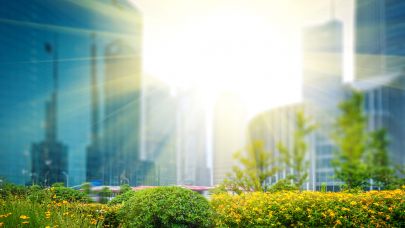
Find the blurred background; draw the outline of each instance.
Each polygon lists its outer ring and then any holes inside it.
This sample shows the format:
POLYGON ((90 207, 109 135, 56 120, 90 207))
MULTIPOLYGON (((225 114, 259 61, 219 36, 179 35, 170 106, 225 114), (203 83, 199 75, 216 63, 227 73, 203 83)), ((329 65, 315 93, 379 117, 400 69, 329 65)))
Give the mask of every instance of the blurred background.
MULTIPOLYGON (((405 166, 405 95, 404 91, 405 19, 405 2, 400 0, 292 0, 280 1, 258 0, 212 0, 198 1, 176 0, 103 0, 81 1, 49 0, 13 1, 1 0, 0 13, 0 181, 26 185, 36 184, 47 186, 60 182, 70 187, 89 182, 94 186, 128 184, 132 186, 153 185, 176 185, 213 186, 222 182, 234 164, 232 154, 250 142, 259 140, 278 157, 277 143, 281 141, 288 147, 292 146, 297 110, 303 110, 320 126, 307 138, 308 146, 309 177, 303 188, 318 191, 324 182, 329 190, 337 190, 342 183, 335 178, 331 162, 335 145, 331 135, 334 122, 339 114, 338 104, 347 98, 350 90, 355 89, 364 93, 363 109, 366 116, 368 132, 385 127, 389 140, 389 157, 394 165, 405 166)), ((271 183, 286 177, 290 171, 286 168, 272 177, 271 183)))

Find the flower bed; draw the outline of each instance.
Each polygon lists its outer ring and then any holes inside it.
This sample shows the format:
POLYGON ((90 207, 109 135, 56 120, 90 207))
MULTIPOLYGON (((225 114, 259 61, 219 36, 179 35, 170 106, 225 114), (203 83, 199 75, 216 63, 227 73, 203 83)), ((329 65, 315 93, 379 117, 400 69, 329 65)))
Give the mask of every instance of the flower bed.
POLYGON ((261 193, 257 192, 238 195, 221 194, 212 196, 211 203, 216 213, 215 222, 217 226, 245 227, 258 226, 274 227, 287 226, 314 227, 331 226, 356 227, 377 227, 382 226, 401 227, 405 225, 405 190, 395 190, 393 191, 373 191, 355 194, 347 193, 296 192, 261 193))

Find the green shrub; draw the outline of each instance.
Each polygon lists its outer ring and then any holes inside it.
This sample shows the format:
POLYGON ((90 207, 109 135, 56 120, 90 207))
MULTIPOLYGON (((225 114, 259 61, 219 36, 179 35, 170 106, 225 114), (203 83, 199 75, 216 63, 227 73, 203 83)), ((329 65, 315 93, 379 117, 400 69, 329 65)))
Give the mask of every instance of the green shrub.
POLYGON ((122 194, 128 192, 128 191, 132 191, 132 189, 130 185, 126 184, 122 185, 120 187, 120 194, 122 194))
POLYGON ((55 201, 59 201, 78 202, 91 202, 91 200, 88 195, 85 194, 85 193, 78 190, 73 189, 65 187, 53 187, 49 190, 54 194, 52 197, 55 201))
POLYGON ((280 180, 269 188, 269 192, 286 191, 292 191, 299 190, 295 185, 291 184, 291 180, 287 179, 282 179, 280 180))
POLYGON ((287 191, 272 193, 263 193, 257 192, 238 195, 220 194, 211 196, 211 204, 215 212, 215 225, 219 227, 336 227, 403 227, 405 219, 405 190, 395 190, 393 191, 373 191, 355 194, 351 193, 344 193, 326 192, 328 193, 306 191, 300 192, 287 191))
POLYGON ((5 199, 11 196, 20 197, 25 197, 29 194, 29 190, 27 187, 6 182, 7 183, 2 183, 0 186, 0 197, 3 199, 5 199))
POLYGON ((38 203, 48 203, 51 201, 51 197, 52 195, 50 190, 43 189, 43 188, 37 185, 33 185, 29 187, 29 192, 28 199, 33 202, 38 203))
POLYGON ((109 202, 108 201, 108 205, 115 205, 123 203, 129 200, 129 199, 135 195, 135 191, 133 191, 131 190, 119 195, 114 198, 109 202))
POLYGON ((108 203, 109 199, 112 195, 112 191, 107 187, 103 187, 101 191, 98 193, 99 197, 99 203, 105 204, 108 203))
POLYGON ((87 182, 86 182, 82 184, 81 188, 82 192, 83 192, 87 195, 90 195, 91 191, 91 184, 87 182))
POLYGON ((135 192, 134 196, 127 201, 118 212, 123 224, 129 227, 208 227, 212 226, 212 210, 207 200, 201 195, 190 190, 179 187, 156 187, 135 192))
POLYGON ((327 184, 324 182, 322 182, 320 191, 325 193, 326 191, 327 193, 327 184))
POLYGON ((53 187, 65 187, 65 186, 63 182, 55 182, 57 183, 53 183, 52 186, 53 187))

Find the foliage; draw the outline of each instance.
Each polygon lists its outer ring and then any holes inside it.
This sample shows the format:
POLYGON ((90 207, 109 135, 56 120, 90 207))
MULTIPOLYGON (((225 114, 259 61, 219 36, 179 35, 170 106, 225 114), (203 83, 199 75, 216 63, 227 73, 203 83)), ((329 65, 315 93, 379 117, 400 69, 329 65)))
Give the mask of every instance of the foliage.
POLYGON ((372 191, 358 194, 344 193, 336 193, 330 192, 326 193, 305 191, 268 193, 257 192, 238 195, 221 194, 212 196, 211 200, 211 204, 215 212, 215 226, 222 227, 336 227, 401 227, 405 218, 405 189, 401 190, 385 191, 372 191))
POLYGON ((246 151, 239 151, 235 153, 234 157, 241 165, 232 167, 233 173, 228 174, 228 178, 225 179, 223 184, 226 188, 239 194, 245 191, 267 191, 268 185, 267 181, 270 177, 275 175, 278 171, 277 162, 274 157, 274 153, 266 150, 263 141, 255 141, 246 147, 246 151), (245 156, 243 156, 243 152, 247 152, 245 156))
POLYGON ((296 186, 298 185, 292 184, 290 179, 282 179, 278 181, 275 184, 270 187, 269 192, 287 191, 294 191, 299 190, 299 187, 296 186))
POLYGON ((90 202, 91 200, 88 195, 87 195, 83 192, 66 187, 51 187, 50 190, 52 194, 52 198, 56 201, 60 201, 77 202, 90 202))
POLYGON ((112 195, 112 191, 107 187, 103 187, 101 191, 98 194, 100 198, 99 197, 99 202, 103 204, 104 204, 108 203, 109 199, 112 195))
POLYGON ((91 191, 91 184, 88 182, 86 182, 82 184, 81 187, 82 193, 83 191, 86 195, 90 195, 91 191))
POLYGON ((178 187, 161 187, 139 191, 125 204, 107 205, 95 203, 70 202, 66 200, 61 201, 56 197, 55 188, 42 189, 38 186, 25 187, 30 195, 36 192, 44 192, 49 194, 49 201, 32 200, 20 194, 0 199, 0 227, 135 227, 210 227, 214 226, 223 227, 335 227, 402 227, 405 220, 405 186, 397 190, 372 191, 359 193, 342 192, 338 193, 330 192, 326 193, 303 191, 280 191, 273 193, 254 192, 234 196, 224 193, 213 195, 211 199, 211 206, 200 194, 178 187))
POLYGON ((52 192, 49 190, 43 189, 41 186, 37 185, 33 185, 29 187, 29 192, 28 199, 33 202, 40 203, 47 203, 51 202, 52 192))
POLYGON ((52 187, 65 187, 63 182, 56 182, 58 183, 54 183, 53 182, 52 187))
POLYGON ((119 214, 124 224, 129 227, 210 227, 212 223, 212 210, 207 200, 199 194, 190 190, 179 187, 156 187, 135 192, 135 195, 126 203, 121 207, 119 214))
POLYGON ((336 177, 347 184, 348 188, 352 188, 365 186, 368 174, 367 167, 363 160, 365 154, 367 138, 366 125, 366 119, 363 110, 363 95, 359 92, 353 91, 351 97, 347 100, 342 102, 339 106, 341 113, 340 117, 338 117, 336 124, 336 131, 334 137, 336 144, 338 150, 332 162, 336 177))
POLYGON ((394 181, 394 170, 390 166, 388 154, 388 147, 389 143, 387 137, 387 133, 386 129, 380 129, 370 133, 370 138, 368 156, 368 169, 370 174, 370 178, 372 178, 376 186, 380 189, 388 189, 392 188, 392 185, 394 181))
POLYGON ((2 182, 2 183, 0 186, 0 198, 4 198, 3 199, 10 197, 10 196, 25 197, 29 194, 29 188, 24 187, 26 186, 17 185, 12 183, 6 182, 2 182))
POLYGON ((118 227, 119 220, 118 222, 116 215, 119 208, 118 206, 112 206, 108 207, 104 205, 94 203, 90 204, 75 202, 62 201, 38 202, 34 202, 28 199, 11 197, 5 200, 0 200, 0 226, 9 227, 21 227, 25 226, 34 227, 100 227, 108 225, 111 227, 118 227))
POLYGON ((132 189, 130 185, 128 184, 124 184, 120 186, 120 194, 122 194, 128 191, 132 191, 132 189))
POLYGON ((220 184, 211 189, 209 191, 211 195, 214 194, 216 194, 227 193, 228 191, 225 185, 224 184, 220 184))
POLYGON ((131 198, 135 195, 135 191, 131 191, 133 190, 129 191, 126 191, 126 192, 115 197, 110 201, 109 200, 108 205, 114 205, 121 204, 128 201, 131 198))
POLYGON ((283 163, 286 165, 285 169, 289 168, 293 170, 290 178, 295 186, 299 189, 304 183, 308 177, 309 162, 306 161, 307 151, 307 145, 306 138, 315 128, 315 124, 310 124, 308 119, 305 116, 303 111, 298 111, 296 114, 296 121, 295 126, 296 128, 294 133, 293 144, 292 148, 290 149, 281 142, 277 146, 281 154, 283 163))

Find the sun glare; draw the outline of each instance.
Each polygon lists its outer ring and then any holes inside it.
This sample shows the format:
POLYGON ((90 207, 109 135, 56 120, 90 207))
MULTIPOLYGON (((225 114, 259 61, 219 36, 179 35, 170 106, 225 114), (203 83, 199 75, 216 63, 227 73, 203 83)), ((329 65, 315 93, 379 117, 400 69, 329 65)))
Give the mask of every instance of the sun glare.
POLYGON ((165 47, 170 56, 161 63, 155 65, 164 66, 156 74, 175 87, 187 87, 203 91, 208 99, 213 99, 222 92, 230 92, 238 94, 248 105, 247 110, 251 114, 288 102, 296 101, 299 97, 299 69, 300 56, 299 47, 293 46, 291 40, 289 32, 282 29, 281 25, 273 26, 263 18, 255 15, 238 12, 222 12, 218 14, 207 15, 189 23, 170 41, 170 47, 165 47), (294 88, 286 92, 281 88, 294 88))

